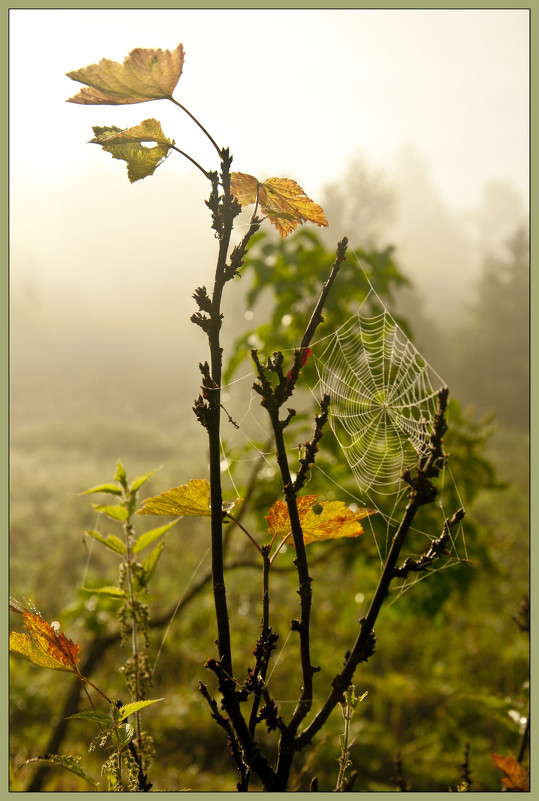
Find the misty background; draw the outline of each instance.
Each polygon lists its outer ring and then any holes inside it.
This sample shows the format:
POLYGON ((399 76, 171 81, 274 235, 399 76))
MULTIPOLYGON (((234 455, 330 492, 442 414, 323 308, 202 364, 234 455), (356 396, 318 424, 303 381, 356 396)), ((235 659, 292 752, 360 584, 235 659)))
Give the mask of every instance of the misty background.
MULTIPOLYGON (((506 424, 527 427, 528 311, 527 217, 528 213, 528 12, 524 10, 368 11, 204 10, 11 10, 10 14, 11 298, 10 313, 12 476, 51 469, 46 443, 68 449, 76 438, 84 438, 88 464, 73 466, 72 484, 104 479, 91 471, 93 452, 129 460, 135 421, 140 438, 149 426, 159 423, 164 443, 174 449, 177 484, 190 476, 179 451, 190 438, 204 465, 205 438, 190 409, 199 389, 198 363, 208 357, 204 335, 188 319, 195 309, 192 293, 201 283, 211 288, 216 242, 209 227, 207 180, 188 162, 173 152, 151 178, 129 185, 125 165, 89 142, 92 125, 129 126, 155 115, 167 135, 208 169, 216 168, 215 152, 189 119, 166 101, 119 107, 74 105, 64 102, 81 88, 64 74, 105 57, 121 61, 135 47, 173 48, 183 41, 187 60, 175 94, 234 155, 233 169, 254 174, 261 180, 271 176, 293 177, 326 212, 329 229, 316 229, 331 250, 345 233, 353 247, 394 247, 396 260, 413 285, 394 299, 393 310, 409 320, 418 347, 462 402, 482 412, 492 407, 506 424), (17 451, 17 443, 31 449, 31 463, 17 451)), ((229 283, 224 301, 224 336, 229 343, 244 329, 261 323, 263 308, 247 321, 240 300, 248 289, 239 282, 229 283)), ((151 465, 169 452, 148 444, 151 465)))

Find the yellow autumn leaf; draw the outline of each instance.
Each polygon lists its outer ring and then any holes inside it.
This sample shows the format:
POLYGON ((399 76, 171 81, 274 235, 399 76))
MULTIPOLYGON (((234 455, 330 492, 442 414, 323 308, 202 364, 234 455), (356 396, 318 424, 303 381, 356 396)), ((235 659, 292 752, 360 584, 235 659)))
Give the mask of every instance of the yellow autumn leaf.
POLYGON ((77 664, 79 660, 79 646, 60 632, 52 625, 46 622, 39 614, 35 614, 24 609, 22 612, 26 633, 10 632, 9 647, 10 651, 19 655, 39 666, 64 671, 78 673, 77 664))
POLYGON ((106 146, 133 143, 148 142, 146 141, 154 142, 159 145, 170 147, 175 142, 166 137, 161 127, 160 122, 153 118, 149 118, 137 125, 126 129, 120 129, 113 126, 109 128, 100 128, 96 127, 94 131, 97 135, 89 142, 106 146))
POLYGON ((93 126, 95 136, 89 142, 101 145, 104 151, 110 153, 113 158, 127 161, 128 176, 131 183, 151 175, 167 156, 174 142, 165 136, 158 121, 154 119, 147 119, 138 125, 127 129, 121 129, 114 126, 105 127, 93 126), (142 142, 156 142, 156 147, 147 147, 142 142))
MULTIPOLYGON (((193 479, 185 485, 173 488, 151 498, 146 499, 136 514, 168 515, 173 516, 211 516, 210 499, 210 486, 207 480, 193 479)), ((223 505, 223 511, 230 511, 241 501, 238 499, 232 503, 223 505)))
POLYGON ((138 48, 131 51, 122 64, 103 58, 99 63, 67 73, 67 77, 86 85, 78 94, 67 101, 79 104, 96 104, 115 105, 139 103, 151 100, 170 99, 182 72, 184 59, 184 51, 181 43, 175 50, 148 49, 138 48))
MULTIPOLYGON (((364 530, 358 520, 375 513, 375 510, 365 509, 359 509, 354 512, 341 501, 332 501, 319 503, 316 495, 300 496, 297 500, 298 513, 303 532, 304 541, 306 545, 313 542, 346 537, 356 537, 362 534, 364 530)), ((266 517, 269 529, 268 533, 273 537, 283 538, 289 534, 291 530, 290 520, 287 505, 282 500, 278 500, 272 507, 266 517)), ((288 541, 293 546, 293 539, 288 541)))
POLYGON ((230 188, 231 192, 242 206, 250 205, 255 203, 257 198, 257 192, 259 185, 258 179, 251 175, 232 171, 230 179, 230 188))
POLYGON ((261 183, 252 175, 233 172, 231 176, 231 191, 243 207, 252 204, 257 200, 262 211, 277 229, 283 238, 293 231, 300 224, 307 221, 312 222, 321 227, 327 227, 328 223, 321 207, 310 199, 296 182, 290 179, 278 178, 270 178, 261 183))

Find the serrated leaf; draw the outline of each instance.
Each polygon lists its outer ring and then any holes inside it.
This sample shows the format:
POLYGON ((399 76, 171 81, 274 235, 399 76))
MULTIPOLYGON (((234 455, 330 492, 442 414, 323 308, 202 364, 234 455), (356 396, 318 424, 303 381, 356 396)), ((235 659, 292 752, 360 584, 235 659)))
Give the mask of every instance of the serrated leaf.
POLYGON ((93 129, 96 136, 90 142, 104 146, 124 144, 135 144, 145 142, 153 142, 159 145, 170 147, 174 142, 168 139, 162 130, 160 122, 153 118, 150 118, 135 126, 124 129, 119 129, 114 126, 107 128, 94 127, 93 129))
POLYGON ((54 626, 48 623, 39 615, 24 609, 22 611, 24 626, 27 633, 10 632, 9 647, 11 652, 19 655, 36 665, 56 670, 78 673, 77 664, 79 660, 79 645, 68 638, 54 626))
POLYGON ((178 522, 180 518, 177 519, 163 526, 149 530, 140 535, 133 546, 133 553, 139 553, 161 536, 178 522))
POLYGON ((304 222, 310 221, 321 227, 327 227, 328 223, 321 207, 310 199, 296 182, 290 179, 278 178, 270 178, 261 183, 253 176, 248 174, 232 172, 231 177, 230 190, 242 206, 254 204, 257 200, 262 211, 277 229, 283 238, 295 230, 298 225, 304 222))
POLYGON ((166 543, 163 541, 158 544, 142 562, 142 566, 145 571, 145 585, 148 584, 153 574, 162 551, 166 543))
POLYGON ((21 767, 30 764, 42 764, 60 767, 87 781, 92 787, 96 788, 100 785, 92 779, 80 766, 81 756, 60 755, 52 754, 50 755, 42 756, 29 759, 22 763, 21 767))
MULTIPOLYGON (((140 144, 140 136, 145 136, 142 132, 138 138, 133 132, 141 132, 143 124, 123 130, 114 126, 103 128, 94 125, 93 131, 97 135, 89 141, 99 145, 114 158, 127 162, 127 176, 132 184, 153 174, 157 168, 168 155, 169 150, 172 145, 161 131, 161 138, 165 140, 168 144, 160 144, 155 147, 150 147, 140 144), (113 143, 119 140, 118 144, 113 143)), ((157 120, 146 120, 145 122, 154 123, 161 128, 157 120)), ((145 141, 153 141, 153 136, 146 136, 145 141)))
MULTIPOLYGON (((193 479, 185 485, 173 488, 151 498, 146 499, 136 514, 146 514, 180 516, 211 516, 210 501, 210 486, 207 480, 193 479)), ((223 512, 229 512, 241 502, 240 498, 232 502, 223 504, 223 512)))
POLYGON ((111 716, 106 713, 99 710, 88 710, 79 712, 69 716, 65 719, 80 719, 91 720, 109 727, 113 725, 114 721, 111 716))
POLYGON ((94 530, 86 530, 85 533, 103 544, 111 550, 119 554, 124 554, 127 549, 126 544, 119 538, 114 535, 109 535, 105 538, 98 532, 94 530))
POLYGON ((164 700, 164 698, 158 698, 160 699, 138 701, 126 704, 120 708, 119 713, 119 721, 123 720, 141 709, 150 705, 164 700))
POLYGON ((258 180, 253 175, 237 172, 231 172, 230 188, 231 192, 242 206, 250 205, 256 203, 258 193, 260 184, 258 180))
POLYGON ((125 592, 124 590, 114 586, 107 586, 105 587, 97 587, 93 588, 89 587, 82 587, 81 589, 86 592, 106 595, 117 599, 125 597, 125 592))
POLYGON ((169 148, 164 146, 157 146, 152 148, 148 148, 142 145, 136 145, 121 145, 106 147, 102 148, 110 153, 114 158, 126 161, 127 165, 128 178, 131 184, 145 178, 151 176, 169 154, 169 148))
POLYGON ((110 483, 107 483, 98 485, 78 494, 83 495, 102 492, 117 495, 121 495, 121 489, 117 485, 110 483))
MULTIPOLYGON (((122 484, 124 487, 126 478, 126 472, 124 467, 120 459, 118 459, 116 469, 115 480, 122 484)), ((120 130, 119 128, 115 130, 120 130)))
POLYGON ((183 47, 181 43, 175 50, 148 49, 138 48, 130 52, 122 64, 106 59, 82 69, 67 73, 68 77, 87 86, 67 101, 80 104, 96 104, 115 105, 139 103, 151 100, 171 98, 182 72, 184 57, 183 47))
POLYGON ((104 514, 110 518, 117 521, 124 522, 128 519, 128 510, 124 506, 118 505, 108 505, 92 504, 95 510, 104 514))
MULTIPOLYGON (((363 528, 359 520, 377 512, 369 509, 360 509, 355 512, 350 509, 341 501, 334 501, 319 503, 317 495, 308 495, 297 498, 297 506, 305 545, 319 541, 347 537, 357 537, 363 533, 363 528)), ((272 537, 285 538, 291 531, 290 519, 287 504, 279 499, 271 508, 266 518, 269 527, 268 532, 272 537)), ((293 546, 292 538, 287 541, 293 546)))
POLYGON ((162 468, 157 468, 153 470, 136 478, 131 482, 130 486, 130 490, 133 494, 135 492, 148 480, 157 472, 162 468))

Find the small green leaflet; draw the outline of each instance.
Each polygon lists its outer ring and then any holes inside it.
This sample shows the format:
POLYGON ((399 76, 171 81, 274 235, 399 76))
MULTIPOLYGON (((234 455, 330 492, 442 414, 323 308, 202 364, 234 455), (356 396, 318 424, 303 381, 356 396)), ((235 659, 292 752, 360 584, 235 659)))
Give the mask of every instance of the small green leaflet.
POLYGON ((103 544, 111 550, 122 555, 126 552, 127 548, 124 542, 114 535, 109 535, 105 538, 95 530, 86 530, 85 533, 103 544))
POLYGON ((164 698, 160 698, 158 699, 150 700, 146 700, 129 703, 121 707, 119 711, 119 720, 121 721, 126 719, 129 715, 133 714, 142 709, 150 705, 164 700, 164 698))
POLYGON ((114 586, 107 586, 105 587, 81 587, 82 590, 91 593, 101 594, 109 596, 117 599, 124 598, 126 594, 124 590, 114 586))
POLYGON ((104 483, 91 488, 78 494, 83 495, 102 492, 117 495, 121 495, 121 489, 114 484, 110 483, 104 483))
POLYGON ((165 525, 148 531, 140 535, 133 546, 133 553, 139 553, 157 539, 165 533, 178 522, 180 518, 177 519, 165 525))
POLYGON ((127 509, 123 506, 119 505, 108 505, 92 504, 96 511, 100 512, 104 514, 110 518, 121 522, 125 522, 129 518, 129 513, 127 509))
POLYGON ((131 493, 137 492, 139 488, 161 468, 157 468, 149 472, 134 479, 131 483, 129 488, 131 493))
POLYGON ((145 571, 145 586, 147 585, 153 574, 162 551, 166 543, 164 540, 158 544, 142 562, 142 566, 145 571))

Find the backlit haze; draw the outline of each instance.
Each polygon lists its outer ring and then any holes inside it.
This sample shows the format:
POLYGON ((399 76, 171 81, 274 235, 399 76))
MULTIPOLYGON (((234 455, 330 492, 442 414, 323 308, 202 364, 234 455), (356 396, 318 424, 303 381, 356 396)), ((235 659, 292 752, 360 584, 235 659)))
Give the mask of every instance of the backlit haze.
MULTIPOLYGON (((167 100, 128 106, 81 106, 64 102, 81 88, 64 74, 107 58, 120 61, 135 47, 173 49, 182 41, 187 55, 175 95, 234 156, 233 169, 265 178, 274 176, 294 178, 312 199, 324 205, 325 187, 347 177, 354 159, 360 158, 375 171, 381 171, 398 196, 395 209, 383 224, 385 244, 394 243, 410 276, 419 283, 427 277, 440 296, 452 285, 462 291, 462 310, 480 267, 471 250, 423 226, 416 213, 426 197, 415 199, 418 175, 451 222, 476 243, 478 215, 490 198, 502 198, 498 216, 507 226, 507 236, 526 215, 528 180, 528 11, 520 10, 29 10, 10 11, 12 379, 13 419, 30 413, 26 404, 40 396, 45 415, 47 391, 76 398, 109 391, 106 375, 145 374, 154 382, 152 363, 161 377, 164 393, 178 384, 181 368, 190 370, 189 400, 197 393, 196 364, 207 355, 202 333, 188 321, 195 308, 191 292, 201 283, 211 286, 216 243, 208 224, 206 179, 189 163, 173 152, 153 176, 130 186, 125 165, 89 142, 93 125, 127 127, 153 116, 161 122, 164 132, 208 169, 217 169, 216 153, 194 124, 167 100), (89 364, 102 364, 98 385, 89 364)), ((122 399, 127 413, 138 401, 122 399)), ((343 234, 335 222, 335 240, 343 234)))

